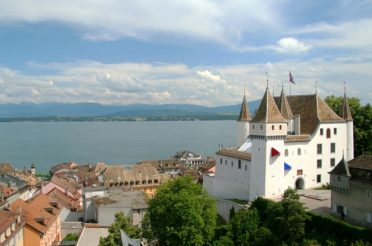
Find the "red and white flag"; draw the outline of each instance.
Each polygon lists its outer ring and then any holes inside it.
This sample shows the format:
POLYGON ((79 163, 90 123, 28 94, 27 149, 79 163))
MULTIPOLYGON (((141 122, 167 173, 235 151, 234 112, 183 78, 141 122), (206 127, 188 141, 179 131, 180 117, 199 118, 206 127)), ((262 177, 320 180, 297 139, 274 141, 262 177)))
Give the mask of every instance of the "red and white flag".
POLYGON ((294 85, 295 83, 295 82, 293 77, 290 71, 289 74, 289 82, 293 83, 294 85))

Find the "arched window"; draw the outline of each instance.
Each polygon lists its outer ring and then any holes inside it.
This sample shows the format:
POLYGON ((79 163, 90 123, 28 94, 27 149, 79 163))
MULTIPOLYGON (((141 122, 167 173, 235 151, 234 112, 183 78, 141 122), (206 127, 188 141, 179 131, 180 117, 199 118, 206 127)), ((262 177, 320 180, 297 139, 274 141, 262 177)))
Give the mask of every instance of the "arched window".
POLYGON ((331 136, 331 131, 328 127, 326 133, 326 138, 330 138, 331 136))
POLYGON ((297 155, 301 156, 299 155, 301 155, 301 149, 299 147, 297 150, 297 155))

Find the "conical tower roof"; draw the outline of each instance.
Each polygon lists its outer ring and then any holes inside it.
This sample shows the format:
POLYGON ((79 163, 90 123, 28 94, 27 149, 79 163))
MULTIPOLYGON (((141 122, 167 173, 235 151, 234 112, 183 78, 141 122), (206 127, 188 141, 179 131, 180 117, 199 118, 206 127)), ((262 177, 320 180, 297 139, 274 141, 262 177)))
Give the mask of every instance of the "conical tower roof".
POLYGON ((346 94, 346 90, 345 89, 344 95, 344 99, 342 109, 342 118, 346 121, 353 121, 352 115, 350 109, 348 101, 346 94))
POLYGON ((251 122, 272 123, 286 123, 286 121, 281 114, 273 98, 270 93, 268 87, 258 108, 254 118, 251 122))
POLYGON ((342 159, 336 166, 333 170, 329 172, 329 174, 338 175, 348 176, 350 177, 349 165, 348 164, 344 158, 344 156, 342 159))
POLYGON ((251 119, 251 117, 248 106, 247 107, 246 96, 244 92, 244 95, 242 103, 240 112, 239 117, 237 121, 250 121, 251 119))
POLYGON ((278 101, 278 107, 281 114, 286 120, 293 119, 294 117, 293 113, 292 112, 291 108, 288 102, 287 98, 284 93, 284 91, 282 88, 281 94, 278 101))

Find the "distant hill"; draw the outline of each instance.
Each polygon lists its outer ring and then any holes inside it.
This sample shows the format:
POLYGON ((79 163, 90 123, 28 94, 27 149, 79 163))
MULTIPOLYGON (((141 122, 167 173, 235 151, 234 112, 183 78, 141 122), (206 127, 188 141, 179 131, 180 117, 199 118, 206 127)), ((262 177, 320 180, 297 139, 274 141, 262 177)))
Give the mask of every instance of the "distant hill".
MULTIPOLYGON (((69 117, 105 117, 105 119, 123 117, 148 117, 152 118, 157 117, 175 117, 180 116, 184 117, 193 116, 214 117, 220 115, 230 115, 232 118, 238 115, 240 110, 240 105, 233 105, 214 107, 207 107, 198 105, 184 104, 162 104, 156 105, 142 104, 120 105, 116 106, 110 105, 105 105, 94 103, 76 103, 72 104, 66 103, 45 103, 41 104, 25 103, 19 104, 0 104, 0 118, 10 120, 13 118, 19 120, 23 118, 27 119, 40 118, 51 119, 55 117, 59 119, 69 117)), ((252 113, 256 110, 259 104, 259 100, 255 101, 249 102, 249 108, 252 113)))

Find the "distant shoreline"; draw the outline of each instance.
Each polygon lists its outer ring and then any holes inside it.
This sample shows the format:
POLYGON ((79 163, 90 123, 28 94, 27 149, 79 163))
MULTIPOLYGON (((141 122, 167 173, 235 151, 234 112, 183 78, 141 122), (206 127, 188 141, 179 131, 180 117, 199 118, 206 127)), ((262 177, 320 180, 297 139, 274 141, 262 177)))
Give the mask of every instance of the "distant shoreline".
POLYGON ((197 121, 232 120, 236 120, 239 115, 231 114, 209 114, 207 115, 175 115, 153 116, 58 116, 36 117, 18 117, 0 118, 0 123, 13 122, 99 122, 122 121, 177 121, 197 121))

